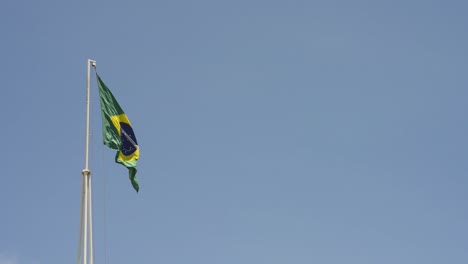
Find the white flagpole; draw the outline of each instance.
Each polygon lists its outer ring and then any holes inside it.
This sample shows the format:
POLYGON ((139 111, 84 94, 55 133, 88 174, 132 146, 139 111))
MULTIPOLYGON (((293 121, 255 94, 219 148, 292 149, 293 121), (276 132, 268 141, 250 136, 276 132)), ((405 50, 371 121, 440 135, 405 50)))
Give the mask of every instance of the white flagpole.
POLYGON ((89 194, 88 200, 89 206, 88 204, 89 212, 88 216, 89 218, 89 246, 90 260, 90 264, 93 264, 94 262, 93 249, 93 239, 92 214, 92 194, 91 189, 92 191, 91 184, 91 178, 89 175, 88 190, 88 196, 89 194))
POLYGON ((92 212, 91 189, 91 173, 88 166, 89 164, 89 126, 90 104, 90 76, 91 66, 95 67, 96 63, 95 61, 88 59, 87 68, 87 80, 86 103, 86 126, 85 149, 85 167, 82 171, 83 180, 82 181, 82 193, 80 217, 80 230, 78 252, 78 264, 88 264, 88 240, 89 242, 89 258, 90 264, 93 264, 94 257, 93 256, 92 229, 92 212))
POLYGON ((81 254, 83 250, 83 244, 82 246, 83 236, 83 217, 84 207, 83 209, 84 202, 84 198, 85 194, 84 191, 85 181, 84 183, 85 178, 83 175, 82 180, 82 190, 83 188, 81 195, 80 222, 79 240, 78 247, 78 258, 77 263, 80 264, 81 262, 81 254))

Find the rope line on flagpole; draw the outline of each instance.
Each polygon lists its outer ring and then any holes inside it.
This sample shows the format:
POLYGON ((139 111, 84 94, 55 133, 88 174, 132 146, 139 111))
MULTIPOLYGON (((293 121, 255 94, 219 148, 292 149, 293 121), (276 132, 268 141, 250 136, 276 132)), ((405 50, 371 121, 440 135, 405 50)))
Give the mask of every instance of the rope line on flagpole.
MULTIPOLYGON (((103 183, 103 218, 103 242, 104 260, 104 264, 108 263, 109 254, 107 230, 108 224, 108 220, 107 216, 108 212, 108 187, 107 189, 108 181, 108 175, 106 167, 104 162, 105 158, 104 155, 105 155, 103 150, 104 148, 100 145, 101 147, 98 148, 101 155, 100 160, 100 165, 102 173, 101 172, 102 178, 101 176, 103 183)), ((97 69, 96 67, 93 67, 96 74, 98 74, 97 69)), ((99 83, 96 77, 96 83, 99 87, 99 83)))

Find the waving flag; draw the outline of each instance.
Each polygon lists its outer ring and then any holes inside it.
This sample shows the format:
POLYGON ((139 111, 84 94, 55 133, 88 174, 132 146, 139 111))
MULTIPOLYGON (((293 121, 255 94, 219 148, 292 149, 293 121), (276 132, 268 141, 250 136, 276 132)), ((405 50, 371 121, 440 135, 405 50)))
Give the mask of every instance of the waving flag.
POLYGON ((96 74, 98 82, 102 115, 103 143, 110 148, 118 151, 115 159, 116 163, 119 163, 128 168, 129 172, 129 177, 134 188, 138 193, 139 189, 139 185, 136 176, 137 170, 136 168, 140 150, 131 124, 128 118, 109 89, 104 83, 100 77, 96 74))

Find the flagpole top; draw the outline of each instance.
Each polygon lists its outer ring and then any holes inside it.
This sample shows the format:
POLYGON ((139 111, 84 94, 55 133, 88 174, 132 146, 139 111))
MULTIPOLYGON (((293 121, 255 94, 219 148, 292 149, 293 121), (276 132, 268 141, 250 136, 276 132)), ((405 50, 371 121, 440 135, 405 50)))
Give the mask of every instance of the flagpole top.
POLYGON ((91 66, 96 67, 96 61, 89 59, 88 58, 88 62, 89 62, 91 66))

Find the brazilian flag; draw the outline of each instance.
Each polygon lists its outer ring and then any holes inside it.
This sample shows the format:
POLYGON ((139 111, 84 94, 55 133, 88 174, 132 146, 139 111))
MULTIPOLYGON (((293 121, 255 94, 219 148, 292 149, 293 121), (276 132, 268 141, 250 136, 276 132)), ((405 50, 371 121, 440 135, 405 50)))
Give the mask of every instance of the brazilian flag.
POLYGON ((100 77, 96 73, 98 83, 100 98, 100 102, 102 113, 102 118, 103 140, 105 145, 112 149, 118 150, 115 159, 116 163, 119 163, 128 168, 129 172, 129 177, 134 188, 138 193, 139 189, 139 185, 136 176, 137 170, 136 168, 140 150, 133 130, 130 122, 128 118, 109 89, 104 83, 100 77))

